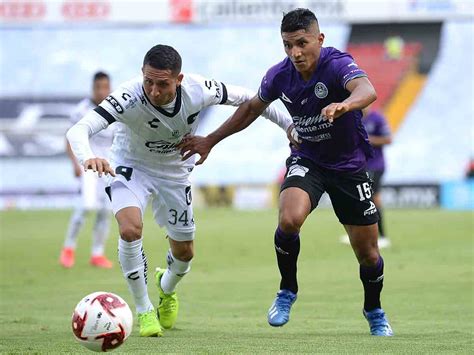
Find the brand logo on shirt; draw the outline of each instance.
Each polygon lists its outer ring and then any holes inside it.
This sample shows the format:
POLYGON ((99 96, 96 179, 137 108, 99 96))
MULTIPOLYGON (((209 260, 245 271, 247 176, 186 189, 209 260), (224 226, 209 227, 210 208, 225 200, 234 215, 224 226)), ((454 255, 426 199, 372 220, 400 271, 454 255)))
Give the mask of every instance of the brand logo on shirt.
POLYGON ((328 94, 328 90, 325 84, 321 82, 318 82, 315 86, 314 91, 315 95, 320 99, 326 98, 328 94))
POLYGON ((292 101, 286 96, 284 92, 283 91, 280 97, 283 101, 290 103, 292 103, 292 101))
POLYGON ((174 143, 169 142, 162 140, 158 140, 160 141, 147 141, 145 144, 149 151, 155 153, 167 154, 173 152, 177 151, 176 144, 174 143))
POLYGON ((148 124, 150 127, 151 128, 155 129, 159 127, 160 120, 157 118, 153 118, 153 120, 149 121, 148 120, 148 124))

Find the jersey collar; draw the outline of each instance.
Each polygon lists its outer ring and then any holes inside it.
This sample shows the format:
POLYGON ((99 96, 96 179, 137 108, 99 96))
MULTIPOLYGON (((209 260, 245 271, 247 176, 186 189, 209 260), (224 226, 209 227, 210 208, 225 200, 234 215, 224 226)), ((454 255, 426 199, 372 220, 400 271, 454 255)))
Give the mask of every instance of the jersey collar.
POLYGON ((150 104, 152 106, 158 111, 162 114, 168 117, 173 117, 180 111, 181 105, 181 95, 182 97, 181 89, 181 85, 177 87, 176 94, 176 100, 173 112, 171 113, 165 110, 158 106, 153 105, 146 94, 146 93, 144 89, 142 85, 142 90, 147 100, 150 104))

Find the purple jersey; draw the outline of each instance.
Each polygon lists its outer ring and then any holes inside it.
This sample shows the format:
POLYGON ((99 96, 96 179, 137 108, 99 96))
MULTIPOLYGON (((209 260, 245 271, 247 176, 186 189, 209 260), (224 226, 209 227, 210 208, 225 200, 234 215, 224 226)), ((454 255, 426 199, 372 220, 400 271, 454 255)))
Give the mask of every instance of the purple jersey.
POLYGON ((269 102, 280 99, 290 113, 302 143, 299 150, 293 150, 291 154, 309 158, 321 167, 342 171, 356 171, 366 167, 366 159, 372 155, 372 149, 368 140, 367 134, 361 121, 362 111, 351 111, 336 119, 331 123, 321 116, 321 109, 332 103, 341 102, 351 94, 345 87, 348 82, 355 78, 367 76, 365 72, 359 68, 350 55, 331 47, 326 47, 321 49, 320 57, 315 71, 309 81, 304 81, 289 58, 287 58, 269 69, 262 81, 259 91, 259 96, 262 101, 269 102))
MULTIPOLYGON (((362 121, 369 136, 387 137, 391 134, 389 125, 383 115, 375 111, 371 111, 362 121)), ((383 171, 385 168, 385 164, 382 145, 381 146, 373 147, 374 151, 373 157, 368 159, 367 164, 367 169, 374 171, 383 171)))

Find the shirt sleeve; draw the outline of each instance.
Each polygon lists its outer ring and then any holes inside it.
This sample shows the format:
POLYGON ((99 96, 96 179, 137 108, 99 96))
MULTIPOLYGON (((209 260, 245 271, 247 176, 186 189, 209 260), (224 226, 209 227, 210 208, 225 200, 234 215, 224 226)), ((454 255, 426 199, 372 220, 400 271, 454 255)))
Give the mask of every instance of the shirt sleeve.
POLYGON ((89 137, 108 127, 109 122, 94 110, 86 114, 79 122, 74 125, 67 131, 66 136, 70 144, 71 148, 79 163, 82 165, 86 160, 95 158, 95 156, 91 149, 89 142, 89 137))
POLYGON ((264 102, 271 102, 277 100, 280 96, 276 93, 276 89, 274 87, 272 77, 270 74, 270 69, 262 79, 258 92, 258 95, 260 99, 264 102))
MULTIPOLYGON (((196 74, 187 74, 188 79, 195 89, 197 84, 198 87, 202 96, 202 103, 203 107, 206 107, 214 105, 225 104, 227 103, 228 97, 227 88, 225 84, 214 79, 208 79, 196 74)), ((194 90, 195 94, 198 93, 194 90)))
POLYGON ((345 89, 348 82, 356 78, 363 77, 367 77, 366 72, 358 67, 356 63, 350 55, 346 55, 339 58, 334 62, 334 69, 336 73, 336 77, 339 84, 345 89))
MULTIPOLYGON (((127 120, 139 100, 133 92, 123 87, 121 87, 106 97, 94 110, 98 114, 110 124, 117 121, 119 122, 123 122, 127 120)), ((144 98, 140 98, 140 100, 144 100, 144 98)))
MULTIPOLYGON (((227 88, 228 98, 226 103, 227 105, 238 106, 247 101, 250 100, 256 96, 256 93, 249 89, 237 86, 232 85, 228 85, 227 88)), ((292 121, 291 116, 286 112, 284 112, 276 108, 275 105, 270 105, 263 111, 262 116, 267 119, 274 123, 280 127, 286 132, 287 128, 291 125, 292 121)))

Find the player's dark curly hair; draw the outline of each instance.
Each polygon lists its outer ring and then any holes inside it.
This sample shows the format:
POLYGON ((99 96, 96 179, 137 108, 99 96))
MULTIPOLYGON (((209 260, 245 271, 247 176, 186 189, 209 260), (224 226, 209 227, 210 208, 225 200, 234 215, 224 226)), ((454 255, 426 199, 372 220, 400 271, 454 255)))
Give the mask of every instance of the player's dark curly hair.
POLYGON ((144 57, 143 66, 149 65, 155 69, 164 70, 170 70, 174 74, 180 74, 182 65, 182 60, 180 55, 173 47, 166 45, 158 44, 160 45, 156 45, 149 50, 144 57))
POLYGON ((102 71, 99 71, 95 73, 93 77, 93 81, 94 83, 98 80, 105 79, 110 80, 110 78, 108 74, 102 71))
POLYGON ((318 24, 318 21, 315 15, 311 10, 302 8, 298 8, 285 14, 282 20, 281 25, 281 32, 294 32, 300 30, 308 30, 311 25, 315 22, 318 24))

